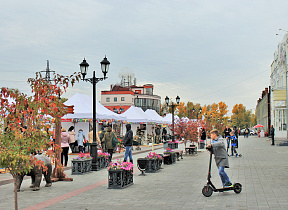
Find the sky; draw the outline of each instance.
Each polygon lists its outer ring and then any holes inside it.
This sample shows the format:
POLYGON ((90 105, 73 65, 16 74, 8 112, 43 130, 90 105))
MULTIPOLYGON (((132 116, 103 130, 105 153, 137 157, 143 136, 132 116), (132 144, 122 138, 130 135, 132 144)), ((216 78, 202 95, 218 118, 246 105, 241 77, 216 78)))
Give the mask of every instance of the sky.
MULTIPOLYGON (((163 104, 166 94, 174 100, 178 94, 182 102, 191 101, 202 105, 216 103, 223 101, 227 104, 230 114, 234 105, 241 102, 248 109, 255 109, 257 101, 265 87, 269 87, 271 70, 270 66, 273 60, 273 55, 285 32, 278 29, 288 30, 288 0, 282 0, 205 0, 201 1, 189 0, 147 0, 143 1, 133 0, 75 0, 71 1, 65 0, 58 1, 54 0, 17 0, 7 1, 1 0, 0 8, 0 87, 17 88, 27 94, 32 93, 26 79, 35 76, 35 72, 46 70, 46 60, 50 61, 50 68, 58 74, 69 75, 79 71, 79 65, 85 57, 90 66, 87 77, 92 76, 92 71, 96 71, 96 76, 102 77, 100 62, 106 55, 111 64, 108 74, 108 79, 97 84, 97 97, 100 101, 101 90, 110 90, 110 84, 120 83, 119 73, 127 68, 137 77, 137 85, 142 85, 148 83, 154 84, 154 94, 161 96, 163 104)), ((67 91, 63 97, 69 98, 76 92, 92 96, 92 87, 90 83, 81 81, 67 91)))

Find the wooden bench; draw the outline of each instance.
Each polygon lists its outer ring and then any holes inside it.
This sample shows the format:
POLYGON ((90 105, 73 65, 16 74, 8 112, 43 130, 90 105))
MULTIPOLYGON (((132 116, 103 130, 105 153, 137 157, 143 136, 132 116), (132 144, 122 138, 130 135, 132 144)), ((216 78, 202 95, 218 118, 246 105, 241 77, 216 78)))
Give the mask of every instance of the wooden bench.
POLYGON ((193 145, 190 145, 190 147, 186 147, 185 149, 185 153, 187 156, 187 153, 192 154, 194 154, 194 151, 197 155, 197 146, 193 145))
POLYGON ((179 161, 179 157, 181 157, 182 160, 183 158, 183 150, 174 150, 174 151, 177 155, 177 161, 179 161))

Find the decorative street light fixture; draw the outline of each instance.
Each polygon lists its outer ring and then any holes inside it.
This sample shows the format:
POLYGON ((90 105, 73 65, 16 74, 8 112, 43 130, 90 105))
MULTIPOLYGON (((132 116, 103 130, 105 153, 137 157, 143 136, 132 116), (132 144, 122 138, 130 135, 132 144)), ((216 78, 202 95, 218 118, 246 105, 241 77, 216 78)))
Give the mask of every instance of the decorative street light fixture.
POLYGON ((173 143, 175 141, 174 130, 174 115, 175 107, 179 105, 180 101, 180 97, 178 95, 176 98, 176 103, 178 104, 173 103, 173 102, 172 100, 170 105, 169 102, 169 98, 170 97, 166 96, 165 101, 167 105, 167 106, 172 108, 172 139, 173 143))
POLYGON ((114 113, 120 114, 125 111, 124 110, 122 107, 121 109, 121 105, 118 112, 118 109, 114 107, 113 110, 114 113))
MULTIPOLYGON (((197 111, 197 121, 198 119, 198 114, 201 114, 202 112, 202 108, 200 106, 199 113, 197 111)), ((192 111, 194 114, 195 110, 194 107, 193 107, 192 111)))
POLYGON ((83 77, 82 80, 88 82, 90 82, 93 86, 93 141, 91 145, 90 154, 90 155, 92 158, 92 171, 97 171, 98 169, 97 145, 98 147, 96 140, 96 84, 100 81, 102 81, 108 78, 106 76, 108 72, 110 63, 105 56, 105 58, 100 62, 101 66, 102 74, 103 72, 104 77, 100 78, 97 78, 95 75, 95 71, 93 71, 93 77, 91 78, 85 78, 86 75, 88 70, 89 65, 84 58, 83 62, 80 65, 79 63, 80 67, 81 73, 83 77))

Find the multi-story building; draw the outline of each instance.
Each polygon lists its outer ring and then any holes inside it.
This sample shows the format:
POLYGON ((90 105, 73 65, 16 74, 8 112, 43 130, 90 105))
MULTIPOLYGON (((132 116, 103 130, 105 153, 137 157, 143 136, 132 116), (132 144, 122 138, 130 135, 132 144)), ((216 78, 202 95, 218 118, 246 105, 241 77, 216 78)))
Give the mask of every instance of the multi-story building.
POLYGON ((142 86, 137 86, 135 77, 134 79, 134 84, 132 84, 131 76, 128 76, 128 78, 123 77, 120 84, 111 85, 110 91, 101 91, 101 103, 107 108, 117 113, 123 113, 131 106, 141 107, 145 111, 148 109, 152 109, 160 113, 161 97, 157 95, 154 95, 154 88, 153 84, 146 84, 142 86))
POLYGON ((264 126, 264 129, 263 127, 264 132, 268 132, 269 133, 271 122, 271 118, 270 99, 270 88, 271 90, 270 86, 269 89, 267 88, 266 87, 264 91, 262 91, 262 95, 261 98, 258 99, 256 108, 257 118, 257 124, 260 124, 264 126))
POLYGON ((271 88, 271 124, 273 124, 275 129, 275 137, 286 137, 287 133, 286 102, 286 86, 287 78, 286 80, 287 68, 287 52, 288 34, 286 34, 283 39, 278 45, 277 49, 274 54, 274 59, 271 65, 271 74, 270 78, 271 88))

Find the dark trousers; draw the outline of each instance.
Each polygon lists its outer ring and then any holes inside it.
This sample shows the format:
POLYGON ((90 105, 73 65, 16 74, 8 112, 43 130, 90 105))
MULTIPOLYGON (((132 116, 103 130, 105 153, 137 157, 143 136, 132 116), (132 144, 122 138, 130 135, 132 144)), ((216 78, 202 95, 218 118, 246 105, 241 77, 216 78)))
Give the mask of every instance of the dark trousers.
POLYGON ((234 153, 237 154, 236 147, 237 146, 231 146, 231 153, 233 157, 234 153))
POLYGON ((69 147, 64 147, 62 148, 61 159, 61 163, 63 166, 63 155, 65 159, 65 166, 67 166, 68 160, 68 155, 69 147))
POLYGON ((71 149, 72 153, 76 152, 74 151, 75 149, 75 143, 70 143, 69 145, 71 149))
POLYGON ((274 136, 272 136, 272 145, 275 145, 274 138, 274 136))
POLYGON ((112 161, 112 157, 114 149, 108 149, 108 153, 110 154, 108 161, 111 162, 112 161))

